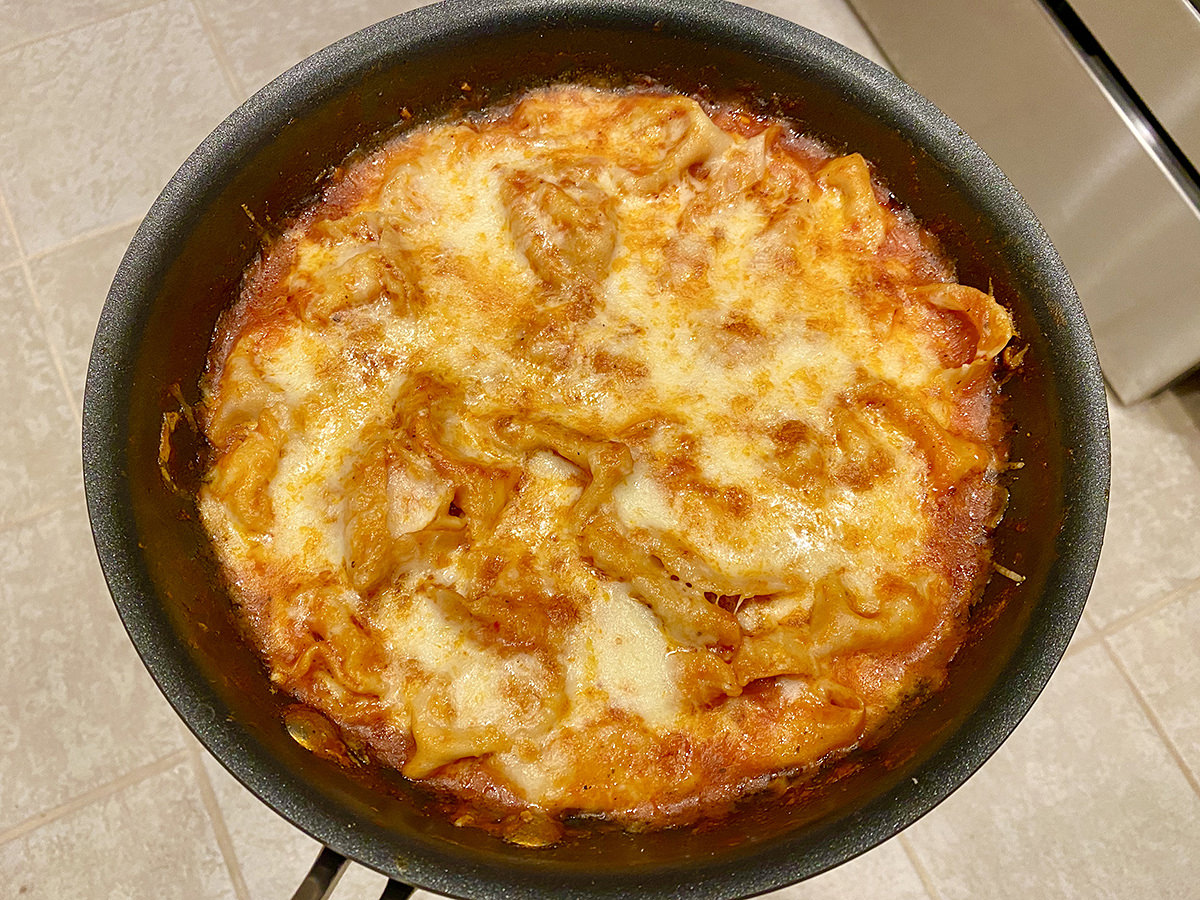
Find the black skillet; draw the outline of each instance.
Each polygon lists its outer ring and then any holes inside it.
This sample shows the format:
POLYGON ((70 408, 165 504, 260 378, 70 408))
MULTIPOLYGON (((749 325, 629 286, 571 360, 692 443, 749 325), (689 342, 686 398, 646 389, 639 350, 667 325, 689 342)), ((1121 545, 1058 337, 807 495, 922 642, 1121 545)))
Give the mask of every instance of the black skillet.
POLYGON ((404 882, 449 895, 479 897, 738 897, 774 889, 829 869, 889 838, 939 803, 991 755, 1028 709, 1060 659, 1081 613, 1098 558, 1106 512, 1109 458, 1105 396, 1088 328, 1067 274, 1046 235, 1009 182, 963 132, 899 80, 837 44, 783 20, 732 5, 663 0, 451 0, 376 25, 333 45, 284 74, 235 111, 190 157, 153 205, 120 266, 99 322, 86 387, 83 436, 87 498, 96 545, 117 609, 151 676, 199 739, 251 792, 329 848, 404 882), (894 193, 936 232, 964 282, 993 291, 1013 312, 1026 357, 1005 388, 1014 457, 1026 464, 1010 476, 1011 506, 997 537, 996 558, 1025 581, 994 577, 973 616, 970 638, 951 666, 949 685, 881 745, 854 757, 831 777, 774 801, 749 805, 712 828, 634 835, 601 830, 540 851, 509 845, 429 813, 429 799, 385 774, 352 773, 301 748, 280 724, 283 705, 231 621, 229 601, 196 521, 186 405, 194 402, 209 336, 263 237, 316 190, 326 173, 352 150, 410 116, 413 123, 494 103, 528 86, 574 78, 656 82, 717 99, 735 97, 765 112, 787 116, 835 148, 863 152, 894 193), (179 419, 164 447, 164 427, 179 419))

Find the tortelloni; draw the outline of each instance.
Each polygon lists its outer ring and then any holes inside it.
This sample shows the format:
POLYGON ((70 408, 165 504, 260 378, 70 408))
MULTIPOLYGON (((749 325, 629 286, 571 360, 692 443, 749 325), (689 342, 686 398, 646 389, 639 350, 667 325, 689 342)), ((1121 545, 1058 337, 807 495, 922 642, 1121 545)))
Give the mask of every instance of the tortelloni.
POLYGON ((780 121, 656 89, 616 90, 567 85, 543 89, 473 118, 423 125, 345 163, 316 203, 264 248, 214 339, 201 414, 211 449, 199 506, 234 596, 275 683, 309 708, 297 733, 336 733, 345 765, 384 764, 459 799, 456 821, 494 827, 514 840, 544 844, 576 813, 656 828, 715 814, 780 777, 801 777, 883 734, 909 700, 938 686, 990 569, 989 536, 1003 509, 1004 427, 998 403, 998 358, 1014 334, 1008 312, 989 295, 959 283, 932 239, 877 181, 861 155, 837 156, 780 121))

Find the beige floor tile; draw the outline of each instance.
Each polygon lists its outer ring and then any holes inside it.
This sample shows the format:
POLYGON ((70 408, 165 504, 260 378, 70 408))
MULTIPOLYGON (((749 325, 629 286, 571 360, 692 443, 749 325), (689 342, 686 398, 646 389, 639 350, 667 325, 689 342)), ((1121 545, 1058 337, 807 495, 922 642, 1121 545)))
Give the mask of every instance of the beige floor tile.
POLYGON ((1110 508, 1103 552, 1086 613, 1093 624, 1102 628, 1200 577, 1200 432, 1200 425, 1189 415, 1178 390, 1171 390, 1137 406, 1125 407, 1111 403, 1113 473, 1110 508))
MULTIPOLYGON (((243 787, 210 755, 202 751, 203 766, 212 785, 251 900, 277 900, 291 896, 318 855, 320 845, 274 812, 243 787)), ((343 876, 334 893, 334 900, 376 900, 386 884, 385 877, 365 867, 354 865, 343 876)))
POLYGON ((0 758, 0 832, 179 750, 184 744, 173 714, 144 670, 123 629, 103 583, 81 503, 0 533, 0 620, 7 623, 0 636, 0 758))
MULTIPOLYGON (((346 871, 336 887, 332 900, 377 900, 387 884, 388 879, 374 870, 353 863, 346 871)), ((431 900, 440 896, 419 889, 412 896, 412 900, 431 900)), ((270 900, 269 896, 262 900, 270 900)))
POLYGON ((1088 900, 1139 898, 1193 898, 1200 879, 1200 854, 1186 852, 1184 848, 1195 848, 1200 801, 1165 748, 1103 646, 1096 645, 1067 657, 1028 717, 998 753, 963 787, 907 833, 941 900, 1027 899, 1043 897, 1088 900))
POLYGON ((0 269, 18 263, 20 259, 19 248, 14 234, 7 221, 7 217, 0 214, 0 269))
POLYGON ((793 21, 834 40, 875 62, 886 67, 887 63, 879 47, 850 8, 842 4, 813 2, 809 0, 747 0, 744 5, 793 21))
POLYGON ((0 270, 0 306, 5 310, 0 323, 0 336, 4 349, 0 356, 0 427, 0 525, 25 518, 34 513, 60 504, 81 492, 82 466, 79 445, 79 426, 72 411, 20 266, 0 270))
MULTIPOLYGON (((1168 606, 1132 623, 1108 639, 1110 643, 1192 772, 1200 778, 1200 651, 1200 586, 1168 606)), ((1200 836, 1195 846, 1200 853, 1200 836)))
POLYGON ((29 42, 54 33, 96 22, 136 7, 149 5, 155 0, 57 0, 53 2, 25 3, 18 0, 0 0, 0 52, 17 44, 29 42))
POLYGON ((1083 642, 1095 636, 1098 632, 1085 617, 1078 622, 1076 630, 1072 637, 1072 644, 1083 642))
POLYGON ((5 98, 0 107, 0 183, 26 252, 32 256, 85 233, 141 216, 185 157, 236 104, 192 6, 184 0, 169 1, 23 46, 0 55, 0 67, 5 73, 5 98))
POLYGON ((802 883, 764 895, 768 900, 841 900, 850 896, 858 900, 929 900, 929 895, 901 844, 894 839, 831 871, 802 883))
POLYGON ((192 769, 186 762, 69 814, 0 847, 0 872, 4 872, 4 896, 29 900, 63 900, 67 898, 127 898, 131 900, 236 900, 233 888, 195 784, 192 769))
POLYGON ((63 364, 69 386, 77 402, 82 396, 93 335, 109 286, 135 228, 126 226, 67 246, 32 260, 30 267, 48 337, 63 364))
POLYGON ((336 0, 323 5, 321 15, 297 15, 294 4, 281 0, 198 0, 206 12, 234 74, 249 95, 296 63, 326 46, 367 26, 425 4, 419 0, 336 0))
POLYGON ((1076 629, 1071 639, 1066 652, 1073 653, 1085 648, 1098 637, 1099 633, 1090 623, 1086 617, 1080 619, 1076 629))

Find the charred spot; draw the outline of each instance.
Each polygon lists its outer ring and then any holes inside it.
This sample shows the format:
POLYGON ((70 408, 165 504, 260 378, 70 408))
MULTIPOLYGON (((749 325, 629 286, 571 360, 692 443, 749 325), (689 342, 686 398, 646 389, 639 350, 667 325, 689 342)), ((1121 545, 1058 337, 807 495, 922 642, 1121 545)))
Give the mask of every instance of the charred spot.
POLYGON ((771 439, 783 449, 792 448, 814 442, 815 435, 812 427, 800 420, 787 420, 776 426, 770 433, 771 439))
POLYGON ((563 309, 563 315, 569 322, 580 323, 590 320, 595 314, 597 302, 593 294, 589 291, 580 290, 576 291, 571 301, 567 303, 563 309))
POLYGON ((728 356, 735 359, 762 347, 767 338, 766 332, 756 323, 743 313, 733 312, 718 327, 716 336, 719 348, 728 356))
POLYGON ((558 593, 546 598, 543 607, 546 613, 546 617, 550 624, 558 628, 565 628, 576 623, 579 619, 579 609, 577 604, 565 594, 558 593))
POLYGON ((645 378, 649 374, 647 366, 639 360, 619 354, 611 353, 604 350, 598 350, 592 355, 591 362, 593 369, 597 372, 603 374, 611 374, 629 380, 636 380, 645 378))
POLYGON ((752 500, 749 494, 744 489, 737 487, 727 487, 720 492, 721 498, 728 510, 738 516, 745 516, 752 508, 752 500))
POLYGON ((892 468, 891 462, 884 454, 873 453, 863 460, 847 462, 837 467, 833 472, 834 476, 839 483, 856 491, 862 491, 871 488, 877 481, 891 472, 892 468))
POLYGON ((721 324, 721 330, 730 337, 747 342, 753 342, 761 340, 765 337, 765 332, 755 323, 743 314, 739 313, 733 313, 721 324))
POLYGON ((665 470, 666 477, 673 482, 686 478, 693 478, 699 474, 699 467, 696 457, 695 443, 693 439, 688 438, 681 441, 681 445, 667 460, 665 470))
POLYGON ((488 556, 483 561, 479 568, 477 585, 481 588, 485 590, 495 583, 500 574, 506 566, 506 562, 498 556, 488 556))

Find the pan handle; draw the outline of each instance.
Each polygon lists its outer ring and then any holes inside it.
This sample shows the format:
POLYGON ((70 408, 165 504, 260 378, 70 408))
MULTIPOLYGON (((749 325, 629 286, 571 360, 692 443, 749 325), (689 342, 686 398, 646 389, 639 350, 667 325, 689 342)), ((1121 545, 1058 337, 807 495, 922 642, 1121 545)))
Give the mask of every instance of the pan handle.
POLYGON ((380 900, 405 900, 411 896, 414 892, 415 888, 397 881, 389 879, 388 883, 380 897, 380 900))
MULTIPOLYGON (((346 857, 328 847, 323 847, 304 880, 294 894, 291 900, 327 900, 350 863, 346 857)), ((416 888, 391 879, 390 878, 379 900, 407 900, 414 892, 416 888)))
POLYGON ((327 847, 323 847, 308 873, 294 894, 291 900, 327 900, 349 863, 345 856, 327 847))

